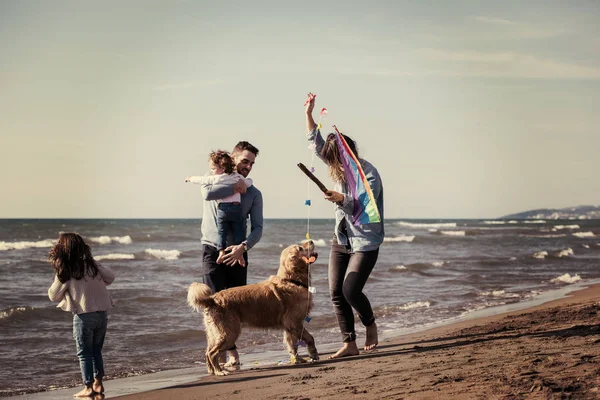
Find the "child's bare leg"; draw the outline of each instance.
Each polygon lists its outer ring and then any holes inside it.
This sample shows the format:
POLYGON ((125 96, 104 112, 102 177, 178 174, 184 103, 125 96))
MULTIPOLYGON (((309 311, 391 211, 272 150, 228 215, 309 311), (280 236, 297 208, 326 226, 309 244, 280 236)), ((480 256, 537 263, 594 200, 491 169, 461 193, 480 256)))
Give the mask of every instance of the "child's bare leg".
POLYGON ((223 249, 222 249, 220 250, 219 251, 219 255, 216 261, 219 264, 223 262, 223 260, 225 253, 223 249))
POLYGON ((78 398, 88 397, 92 396, 94 392, 91 386, 84 386, 84 388, 79 392, 73 395, 73 397, 78 398))

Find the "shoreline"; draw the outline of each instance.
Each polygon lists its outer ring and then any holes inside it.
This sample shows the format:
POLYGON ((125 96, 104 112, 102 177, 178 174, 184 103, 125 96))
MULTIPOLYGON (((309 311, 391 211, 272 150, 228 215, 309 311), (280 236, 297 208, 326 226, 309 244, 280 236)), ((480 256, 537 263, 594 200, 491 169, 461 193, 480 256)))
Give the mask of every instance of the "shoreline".
MULTIPOLYGON (((166 370, 137 376, 113 379, 105 381, 105 387, 107 391, 107 398, 119 398, 131 400, 146 399, 160 391, 164 396, 166 391, 174 391, 178 394, 170 394, 164 398, 180 398, 179 390, 197 386, 201 387, 203 383, 237 382, 242 375, 259 375, 277 371, 276 375, 288 375, 301 372, 307 369, 314 370, 331 363, 344 363, 359 359, 380 358, 382 349, 408 342, 426 342, 434 337, 462 329, 466 329, 483 324, 488 324, 518 313, 532 313, 561 305, 580 303, 595 299, 600 300, 600 282, 596 280, 589 282, 582 282, 543 293, 528 301, 487 308, 473 312, 463 316, 416 328, 381 332, 378 350, 371 352, 362 352, 357 356, 334 360, 325 360, 327 354, 335 352, 339 347, 339 343, 331 343, 318 346, 322 359, 316 363, 293 366, 287 364, 288 360, 285 350, 245 354, 241 352, 242 370, 226 377, 207 376, 204 363, 194 367, 166 370), (197 385, 191 385, 195 381, 197 385)), ((71 387, 43 392, 39 392, 13 396, 8 398, 21 399, 44 400, 62 399, 71 397, 76 388, 71 387)), ((300 349, 301 355, 305 354, 305 349, 300 349)))

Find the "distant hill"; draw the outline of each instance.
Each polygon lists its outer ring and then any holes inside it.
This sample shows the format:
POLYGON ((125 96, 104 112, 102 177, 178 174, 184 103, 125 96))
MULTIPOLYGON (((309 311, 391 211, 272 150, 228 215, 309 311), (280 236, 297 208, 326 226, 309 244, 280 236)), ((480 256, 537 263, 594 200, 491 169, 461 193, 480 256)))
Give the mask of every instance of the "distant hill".
POLYGON ((581 206, 558 209, 539 209, 521 212, 520 213, 512 214, 501 217, 503 219, 600 219, 600 206, 591 206, 587 205, 585 206, 581 206))

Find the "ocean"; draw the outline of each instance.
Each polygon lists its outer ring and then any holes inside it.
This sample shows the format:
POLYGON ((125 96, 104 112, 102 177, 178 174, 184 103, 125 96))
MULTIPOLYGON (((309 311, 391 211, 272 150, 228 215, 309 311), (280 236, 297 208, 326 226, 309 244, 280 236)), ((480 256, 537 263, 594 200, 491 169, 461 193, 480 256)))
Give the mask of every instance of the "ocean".
MULTIPOLYGON (((202 281, 200 231, 200 220, 175 220, 83 220, 9 219, 0 222, 0 396, 79 385, 81 381, 72 333, 72 316, 56 307, 47 297, 47 290, 53 280, 53 270, 45 258, 60 232, 78 232, 90 245, 95 259, 115 270, 116 279, 109 289, 117 303, 110 314, 104 354, 107 379, 194 366, 204 363, 205 338, 201 314, 192 312, 186 304, 187 288, 192 281, 202 281)), ((365 288, 365 292, 373 305, 380 332, 402 331, 454 320, 486 308, 530 300, 544 293, 577 282, 600 279, 600 220, 402 220, 386 220, 386 240, 381 248, 378 262, 365 288)), ((329 298, 327 284, 327 264, 334 220, 311 220, 310 233, 320 257, 311 269, 315 304, 308 327, 318 344, 340 342, 340 336, 329 298)), ((307 220, 265 219, 263 239, 249 252, 248 283, 258 282, 277 272, 280 251, 288 245, 303 241, 307 230, 307 220)), ((280 331, 265 331, 245 329, 237 343, 242 353, 281 351, 281 360, 287 359, 280 331)), ((357 326, 359 344, 364 340, 364 328, 357 326)))

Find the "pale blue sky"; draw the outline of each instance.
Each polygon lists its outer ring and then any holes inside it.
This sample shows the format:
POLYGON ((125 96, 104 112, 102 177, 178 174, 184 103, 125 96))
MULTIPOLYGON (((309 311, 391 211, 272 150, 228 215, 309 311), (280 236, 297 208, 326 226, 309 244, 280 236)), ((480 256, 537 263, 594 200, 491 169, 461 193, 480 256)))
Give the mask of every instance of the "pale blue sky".
MULTIPOLYGON (((0 1, 0 178, 4 188, 0 197, 0 217, 201 217, 202 207, 199 187, 183 183, 187 175, 207 172, 206 158, 211 149, 231 149, 238 140, 252 141, 261 151, 251 176, 264 195, 265 218, 306 217, 307 182, 295 164, 312 162, 306 141, 303 105, 307 91, 317 92, 317 107, 330 109, 325 128, 334 124, 357 141, 362 155, 378 168, 384 180, 387 218, 490 218, 531 208, 600 204, 599 152, 600 146, 600 3, 596 1, 389 1, 352 3, 345 1, 294 2, 280 1, 0 1)), ((312 188, 312 217, 332 217, 331 206, 312 188)), ((316 174, 329 185, 325 167, 316 160, 316 174)))

